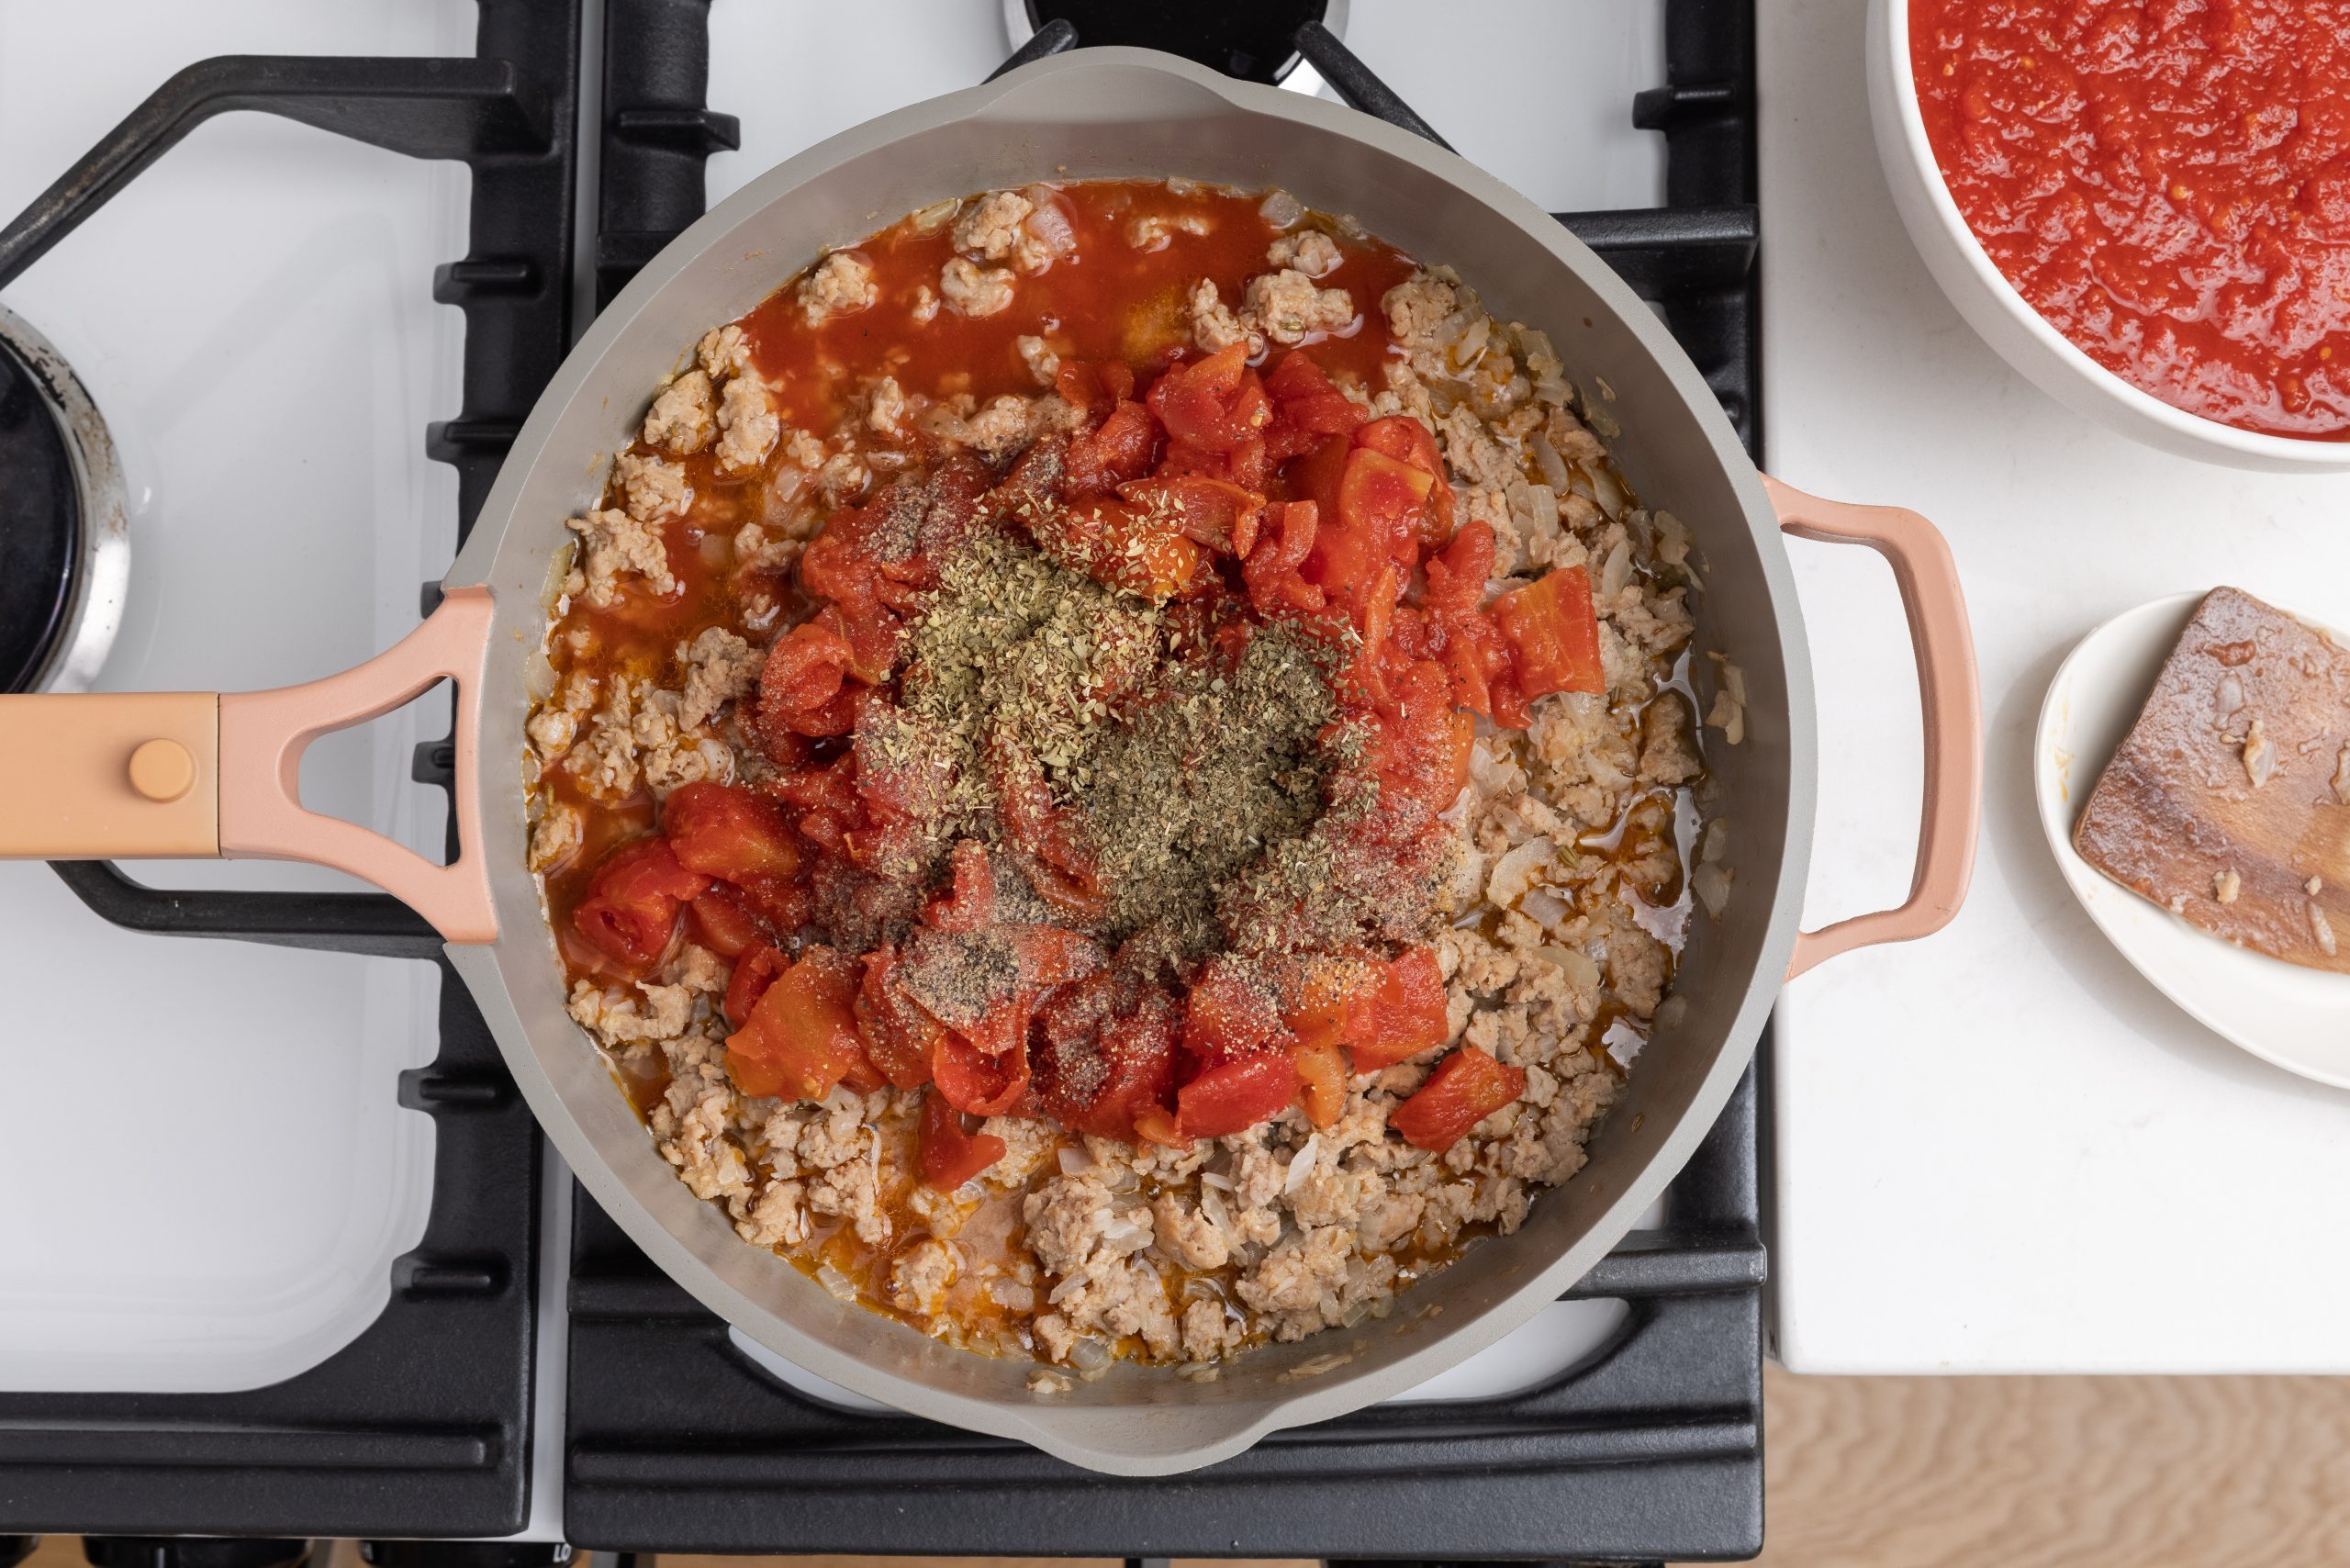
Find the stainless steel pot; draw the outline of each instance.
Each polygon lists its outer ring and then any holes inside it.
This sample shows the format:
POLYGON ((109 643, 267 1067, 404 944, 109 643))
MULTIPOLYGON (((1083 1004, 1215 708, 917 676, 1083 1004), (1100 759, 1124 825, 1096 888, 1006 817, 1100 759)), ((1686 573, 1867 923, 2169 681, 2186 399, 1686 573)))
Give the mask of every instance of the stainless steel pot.
POLYGON ((646 266, 569 355, 523 429, 431 621, 380 659, 324 682, 261 694, 0 698, 0 853, 23 856, 254 855, 316 859, 393 890, 436 924, 537 1117, 580 1180, 655 1262, 755 1340, 833 1382, 916 1414, 1027 1441, 1080 1465, 1130 1475, 1177 1473, 1234 1454, 1272 1430, 1333 1417, 1399 1393, 1494 1341, 1559 1294, 1623 1236, 1683 1163, 1728 1099, 1784 978, 1852 945, 1926 935, 1953 913, 1969 877, 1980 788, 1979 698, 1963 604, 1948 549, 1914 513, 1819 503, 1759 477, 1703 381, 1643 303, 1558 223, 1488 174, 1425 141, 1337 106, 1218 76, 1167 55, 1082 50, 869 122, 772 170, 707 215, 646 266), (1613 452, 1643 498, 1688 521, 1704 572, 1697 641, 1742 666, 1748 704, 1741 745, 1709 748, 1729 820, 1735 882, 1720 920, 1695 920, 1676 985, 1688 1011, 1652 1040, 1578 1177, 1540 1199, 1516 1237, 1482 1246, 1402 1298, 1393 1316, 1250 1352, 1206 1383, 1129 1365, 1057 1397, 1029 1393, 1030 1365, 964 1354, 832 1296, 778 1257, 748 1246, 675 1178, 565 1007, 562 974, 525 856, 524 660, 543 636, 550 560, 640 419, 651 390, 708 327, 742 314, 824 247, 854 241, 899 214, 973 191, 1039 180, 1172 175, 1246 186, 1280 185, 1423 258, 1457 264, 1497 314, 1545 328, 1576 377, 1610 383, 1624 431, 1613 452), (1919 650, 1930 767, 1917 880, 1907 905, 1798 936, 1816 784, 1812 685, 1781 529, 1872 544, 1893 561, 1919 650), (459 861, 446 868, 298 806, 296 768, 308 740, 397 706, 445 674, 458 681, 459 861))

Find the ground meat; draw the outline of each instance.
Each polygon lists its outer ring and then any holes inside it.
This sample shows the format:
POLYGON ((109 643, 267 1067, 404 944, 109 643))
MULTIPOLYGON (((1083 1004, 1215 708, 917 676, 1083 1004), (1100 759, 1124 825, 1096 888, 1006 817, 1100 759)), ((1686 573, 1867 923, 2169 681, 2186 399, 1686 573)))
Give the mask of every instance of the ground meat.
POLYGON ((671 1040, 680 1036, 690 1023, 693 1012, 693 994, 686 987, 670 985, 640 985, 634 996, 616 990, 607 991, 585 980, 576 982, 566 1008, 573 1018, 611 1044, 671 1040))
POLYGON ((1048 1271, 1067 1275, 1081 1266, 1107 1227, 1110 1212, 1109 1190, 1091 1176, 1054 1178, 1028 1195, 1023 1204, 1023 1217, 1028 1228, 1028 1248, 1048 1271))
POLYGON ((999 261, 1012 254, 1023 236, 1022 222, 1035 209, 1032 201, 1015 191, 1000 191, 985 194, 968 207, 956 223, 951 239, 956 249, 981 260, 999 261))
POLYGON ((731 967, 714 952, 692 942, 686 942, 665 968, 664 978, 668 986, 704 995, 722 995, 731 976, 731 967))
POLYGON ((1187 212, 1175 217, 1155 214, 1143 215, 1130 221, 1126 230, 1127 241, 1133 248, 1148 252, 1163 250, 1170 243, 1172 235, 1178 232, 1202 237, 1213 231, 1213 223, 1204 214, 1187 212))
POLYGON ((562 686, 558 700, 543 707, 526 722, 526 734, 544 762, 554 762, 574 744, 580 718, 589 712, 595 705, 596 679, 588 671, 572 671, 562 686))
POLYGON ((1024 335, 1015 339, 1015 346, 1039 385, 1049 387, 1053 386, 1060 363, 1058 354, 1052 350, 1045 338, 1034 335, 1024 335))
POLYGON ((686 512, 694 497, 682 465, 652 456, 625 452, 614 460, 614 478, 621 487, 627 514, 643 523, 655 524, 686 512))
POLYGON ((715 452, 721 468, 739 472, 758 468, 774 446, 780 433, 781 422, 767 387, 752 377, 743 376, 728 381, 715 419, 722 434, 715 452))
POLYGON ((1203 279, 1194 286, 1190 304, 1190 316, 1194 342, 1203 353, 1214 353, 1237 342, 1248 342, 1251 357, 1264 351, 1264 337, 1223 303, 1219 291, 1213 280, 1203 279))
POLYGON ((1187 1205, 1173 1193, 1162 1193, 1153 1204, 1156 1235, 1158 1248, 1188 1269, 1205 1271, 1220 1268, 1229 1255, 1229 1245, 1221 1229, 1187 1205))
POLYGON ((527 862, 532 871, 544 871, 574 852, 582 842, 583 819, 576 808, 558 801, 550 807, 533 828, 527 862))
POLYGON ((939 295, 926 285, 919 286, 914 290, 910 305, 909 314, 918 324, 927 324, 937 316, 941 302, 939 295))
POLYGON ((935 1238, 923 1239, 897 1259, 891 1268, 889 1293, 890 1303, 901 1310, 925 1316, 934 1316, 944 1305, 946 1290, 959 1272, 959 1258, 952 1246, 935 1238))
POLYGON ((807 319, 813 324, 837 315, 856 312, 871 306, 878 296, 870 264, 851 252, 836 252, 827 255, 800 286, 799 297, 807 319))
POLYGON ((746 695, 754 687, 766 658, 766 650, 753 648, 746 640, 719 626, 703 630, 689 645, 681 645, 679 655, 688 666, 679 700, 677 722, 683 729, 698 729, 714 719, 726 703, 746 695))
POLYGON ((1308 229, 1280 236, 1272 241, 1268 253, 1268 264, 1277 269, 1293 269, 1309 278, 1319 278, 1332 273, 1344 259, 1336 241, 1321 230, 1308 229))
POLYGON ((705 334, 698 346, 697 360, 704 371, 713 379, 747 374, 751 364, 751 346, 749 337, 739 325, 732 323, 705 334))
POLYGON ((709 375, 696 368, 677 378, 656 397, 643 424, 642 433, 645 444, 665 450, 675 455, 685 455, 706 449, 717 432, 713 409, 714 390, 709 375))
POLYGON ((1292 268, 1248 279, 1248 306, 1242 314, 1254 319, 1274 343, 1301 343, 1320 331, 1344 331, 1354 318, 1354 297, 1344 289, 1316 289, 1311 277, 1292 268))
POLYGON ((1015 395, 1006 393, 992 399, 965 423, 959 438, 989 461, 999 461, 1026 444, 1030 437, 1030 411, 1027 400, 1015 395))
POLYGON ((1009 308, 1014 296, 1013 274, 1008 269, 982 268, 968 259, 959 256, 948 261, 942 272, 940 291, 946 307, 966 317, 981 318, 995 315, 1009 308))
POLYGON ((674 592, 677 583, 670 569, 666 549, 658 531, 619 509, 599 509, 567 521, 566 526, 580 536, 579 584, 587 603, 601 609, 614 603, 624 574, 642 577, 650 592, 662 596, 674 592))
POLYGON ((907 434, 908 400, 894 376, 884 376, 876 384, 870 395, 867 420, 867 428, 887 436, 901 439, 907 434))
POLYGON ((1647 784, 1681 785, 1699 776, 1704 765, 1693 747, 1687 705, 1678 694, 1668 692, 1656 699, 1642 714, 1642 743, 1639 765, 1639 778, 1647 784))
POLYGON ((754 1202, 748 1204, 735 1220, 736 1233, 752 1245, 769 1248, 797 1243, 805 1239, 809 1230, 804 1206, 804 1183, 795 1180, 772 1180, 754 1202))

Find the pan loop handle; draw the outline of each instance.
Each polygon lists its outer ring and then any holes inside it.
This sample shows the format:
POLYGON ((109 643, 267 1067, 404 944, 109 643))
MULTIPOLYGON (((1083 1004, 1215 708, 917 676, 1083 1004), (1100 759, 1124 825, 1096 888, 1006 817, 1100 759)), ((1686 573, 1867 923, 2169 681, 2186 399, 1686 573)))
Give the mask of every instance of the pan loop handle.
POLYGON ((1971 881, 1983 802, 1984 748, 1979 678, 1965 605, 1953 557, 1943 536, 1919 514, 1903 509, 1833 502, 1808 495, 1765 476, 1762 480, 1785 533, 1817 541, 1863 544, 1882 554, 1893 570, 1909 628, 1919 674, 1924 746, 1923 797, 1917 854, 1909 895, 1900 906, 1857 915, 1798 935, 1786 978, 1792 980, 1826 959, 1860 946, 1917 939, 1940 930, 1956 915, 1971 881))
POLYGON ((393 647, 354 668, 310 683, 259 692, 223 694, 218 698, 218 845, 223 857, 298 860, 331 867, 375 883, 417 911, 451 943, 488 943, 497 937, 497 922, 478 813, 480 690, 495 605, 486 587, 452 589, 427 621, 393 647), (317 736, 366 722, 406 704, 444 678, 456 683, 454 807, 460 852, 449 866, 436 865, 406 847, 356 824, 309 812, 300 803, 298 775, 302 754, 317 736))

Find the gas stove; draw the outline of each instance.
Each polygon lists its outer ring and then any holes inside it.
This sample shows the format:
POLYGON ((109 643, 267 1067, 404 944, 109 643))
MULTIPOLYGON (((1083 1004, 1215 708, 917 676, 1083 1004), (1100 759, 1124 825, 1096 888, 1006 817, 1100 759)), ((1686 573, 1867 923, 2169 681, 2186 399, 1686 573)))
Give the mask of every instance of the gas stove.
MULTIPOLYGON (((58 976, 1 1049, 21 1104, 59 1106, 0 1146, 0 1185, 43 1200, 0 1210, 0 1529, 220 1535, 522 1538, 626 1550, 1644 1558, 1748 1555, 1761 1544, 1760 1222, 1752 1078, 1648 1226, 1540 1319, 1414 1395, 1170 1482, 1119 1482, 862 1404, 749 1346, 652 1269, 545 1153, 479 1021, 420 920, 330 872, 241 865, 0 866, 0 928, 24 971, 58 976), (105 1153, 83 1131, 93 1049, 109 1087, 105 1153)), ((523 416, 579 326, 711 200, 834 130, 1046 52, 1137 41, 1348 103, 1453 146, 1555 210, 1657 307, 1758 452, 1751 0, 1494 0, 1431 16, 1407 0, 1236 6, 1009 0, 754 7, 699 0, 504 0, 320 8, 262 0, 163 13, 129 36, 73 11, 0 3, 0 210, 27 209, 0 234, 0 688, 134 689, 285 685, 355 663, 414 626, 523 416)), ((420 704, 314 749, 305 798, 424 851, 448 834, 446 704, 420 704)))

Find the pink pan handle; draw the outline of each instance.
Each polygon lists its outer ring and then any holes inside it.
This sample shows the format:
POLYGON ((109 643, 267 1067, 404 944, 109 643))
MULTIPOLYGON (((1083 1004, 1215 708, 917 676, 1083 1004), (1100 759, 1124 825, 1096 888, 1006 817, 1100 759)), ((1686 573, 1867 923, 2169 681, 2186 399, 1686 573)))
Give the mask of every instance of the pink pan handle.
POLYGON ((394 647, 352 670, 305 685, 260 692, 0 697, 0 857, 220 857, 299 860, 330 867, 372 881, 413 908, 453 944, 495 941, 497 924, 477 812, 480 689, 494 612, 486 588, 453 589, 425 622, 394 647), (355 725, 402 706, 444 678, 456 682, 455 764, 459 857, 445 868, 356 824, 308 812, 300 803, 298 776, 302 753, 318 735, 355 725))
POLYGON ((1906 613, 1919 672, 1924 745, 1923 800, 1916 860, 1909 896, 1898 908, 1864 913, 1798 935, 1787 975, 1790 980, 1824 960, 1859 946, 1918 939, 1940 930, 1956 915, 1971 879, 1982 811, 1984 752, 1979 678, 1964 597, 1952 552, 1941 533, 1919 513, 1902 509, 1833 502, 1807 495, 1767 476, 1762 479, 1785 532, 1808 540, 1864 544, 1885 556, 1893 571, 1906 613))

